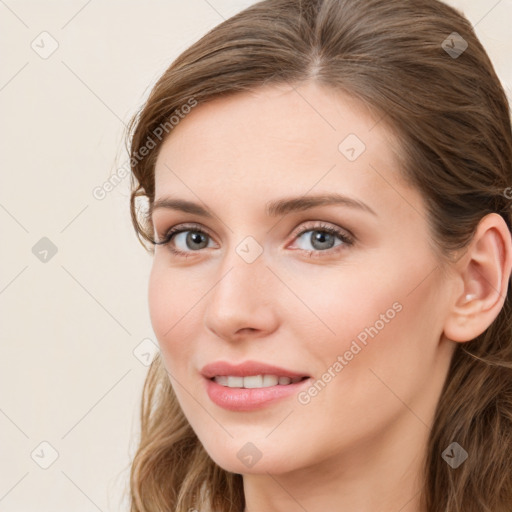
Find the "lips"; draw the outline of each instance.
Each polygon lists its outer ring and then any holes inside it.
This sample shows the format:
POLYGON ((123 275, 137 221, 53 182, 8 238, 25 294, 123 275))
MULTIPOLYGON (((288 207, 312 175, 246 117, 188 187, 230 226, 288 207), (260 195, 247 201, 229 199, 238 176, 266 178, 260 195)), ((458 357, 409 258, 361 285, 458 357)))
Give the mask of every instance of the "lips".
POLYGON ((246 377, 262 375, 273 375, 278 377, 286 377, 290 379, 304 378, 309 376, 308 374, 291 370, 276 366, 256 361, 247 361, 241 364, 235 365, 227 362, 220 361, 208 364, 202 368, 201 373, 205 378, 210 379, 223 376, 227 377, 231 376, 236 377, 246 377))
POLYGON ((291 397, 309 384, 310 377, 304 373, 276 366, 254 361, 248 361, 238 365, 219 361, 205 366, 201 371, 204 378, 205 390, 210 400, 218 406, 234 412, 245 412, 254 411, 269 406, 274 403, 291 397))

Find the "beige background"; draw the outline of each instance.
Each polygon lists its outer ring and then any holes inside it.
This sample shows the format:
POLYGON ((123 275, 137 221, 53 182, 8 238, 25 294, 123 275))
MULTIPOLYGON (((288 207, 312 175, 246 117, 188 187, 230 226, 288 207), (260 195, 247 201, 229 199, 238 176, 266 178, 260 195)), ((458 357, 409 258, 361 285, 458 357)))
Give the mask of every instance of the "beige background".
MULTIPOLYGON (((93 190, 104 183, 127 160, 122 148, 124 125, 149 93, 150 86, 183 49, 228 16, 255 2, 247 0, 73 1, 0 0, 0 39, 2 62, 0 71, 1 153, 0 223, 2 232, 0 275, 0 512, 126 511, 125 489, 137 426, 139 401, 148 361, 156 349, 146 304, 147 282, 151 259, 136 242, 128 217, 128 177, 101 200, 94 197, 93 190), (44 238, 48 238, 58 252, 54 254, 44 238)), ((489 53, 510 97, 512 84, 512 36, 510 32, 512 0, 455 0, 448 2, 465 12, 489 53)))

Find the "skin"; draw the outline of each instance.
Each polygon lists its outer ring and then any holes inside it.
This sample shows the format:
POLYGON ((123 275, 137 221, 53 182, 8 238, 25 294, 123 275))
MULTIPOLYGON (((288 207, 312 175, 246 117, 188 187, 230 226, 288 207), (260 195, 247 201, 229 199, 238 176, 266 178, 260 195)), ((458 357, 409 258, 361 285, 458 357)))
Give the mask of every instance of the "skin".
POLYGON ((363 104, 310 81, 297 87, 270 86, 198 105, 172 132, 161 148, 155 168, 155 200, 170 197, 193 201, 212 211, 213 218, 157 207, 152 215, 157 241, 172 227, 193 223, 208 232, 207 247, 199 249, 182 234, 169 243, 188 257, 174 255, 166 245, 156 246, 149 286, 149 303, 151 320, 170 379, 184 413, 211 458, 225 470, 243 474, 247 512, 353 510, 360 512, 420 512, 419 493, 428 435, 456 342, 470 340, 490 324, 503 305, 503 286, 511 272, 510 235, 497 215, 488 216, 478 233, 478 243, 443 272, 427 226, 425 205, 420 193, 400 180, 393 135, 363 104), (254 412, 232 412, 219 407, 208 398, 200 371, 205 364, 220 360, 236 363, 255 359, 310 375, 315 382, 330 369, 335 377, 305 405, 293 395, 254 412), (345 205, 325 205, 272 218, 265 214, 265 205, 271 200, 337 192, 366 203, 376 214, 345 205), (339 355, 343 356, 360 334, 396 304, 402 308, 337 372, 331 370, 339 355), (322 248, 311 239, 320 223, 353 234, 355 241, 349 246, 335 236, 332 248, 322 248), (350 134, 356 134, 367 148, 356 160, 350 162, 337 147, 350 134), (234 250, 248 235, 254 238, 264 252, 249 264, 234 250), (257 447, 262 458, 250 469, 236 455, 248 441, 257 447))

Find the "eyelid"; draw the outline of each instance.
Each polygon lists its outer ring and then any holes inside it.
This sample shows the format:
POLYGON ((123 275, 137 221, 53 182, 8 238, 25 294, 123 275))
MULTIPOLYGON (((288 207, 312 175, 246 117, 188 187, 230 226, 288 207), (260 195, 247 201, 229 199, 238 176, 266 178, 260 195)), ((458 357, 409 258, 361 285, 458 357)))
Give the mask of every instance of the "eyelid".
MULTIPOLYGON (((353 245, 357 239, 350 230, 324 221, 315 220, 317 221, 303 221, 298 227, 294 229, 291 235, 292 239, 291 244, 308 231, 323 231, 328 232, 337 237, 343 242, 339 245, 324 251, 316 250, 294 249, 307 253, 316 257, 326 257, 331 256, 344 247, 353 245), (327 253, 323 256, 322 253, 327 253)), ((203 252, 202 250, 194 251, 182 251, 171 247, 171 242, 177 234, 188 231, 193 231, 205 234, 206 236, 215 241, 213 237, 206 228, 199 224, 195 223, 182 223, 173 226, 165 231, 163 235, 158 234, 158 240, 152 242, 156 245, 160 245, 167 246, 172 253, 179 257, 186 257, 195 253, 199 253, 203 252)))
POLYGON ((325 230, 330 231, 330 230, 336 232, 336 236, 341 236, 347 239, 352 243, 356 242, 356 238, 351 231, 347 229, 325 221, 305 221, 298 226, 292 233, 291 235, 294 239, 305 232, 310 231, 316 230, 321 231, 325 230))
POLYGON ((161 234, 157 233, 158 237, 158 241, 152 241, 157 245, 161 245, 165 244, 170 234, 177 234, 184 231, 195 231, 203 233, 207 235, 213 239, 214 237, 210 234, 206 228, 199 224, 193 223, 180 223, 182 224, 177 224, 167 229, 161 234))

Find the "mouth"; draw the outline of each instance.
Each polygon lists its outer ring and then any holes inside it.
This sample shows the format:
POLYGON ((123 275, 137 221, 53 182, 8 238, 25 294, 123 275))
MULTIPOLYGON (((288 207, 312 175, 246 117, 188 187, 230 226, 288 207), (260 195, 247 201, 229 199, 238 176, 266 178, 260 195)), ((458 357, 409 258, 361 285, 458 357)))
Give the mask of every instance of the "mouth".
POLYGON ((206 392, 211 401, 218 406, 231 411, 240 412, 257 410, 276 402, 291 397, 307 386, 312 376, 303 373, 255 361, 248 361, 237 365, 226 362, 219 361, 207 365, 201 370, 201 374, 205 378, 206 392))
POLYGON ((257 387, 262 387, 263 383, 263 378, 266 378, 267 385, 275 385, 280 384, 285 385, 291 383, 286 379, 294 380, 311 377, 305 373, 296 371, 257 361, 247 361, 238 364, 234 364, 224 361, 218 361, 206 365, 201 369, 201 374, 208 379, 217 378, 225 378, 232 382, 236 382, 236 386, 229 387, 251 387, 251 384, 257 384, 257 387), (240 381, 235 381, 236 378, 240 378, 247 379, 248 386, 243 386, 240 381), (276 377, 278 382, 274 382, 276 377))
POLYGON ((281 376, 269 374, 260 375, 241 376, 223 375, 210 378, 210 380, 222 386, 232 388, 242 388, 249 389, 266 388, 274 386, 287 386, 309 378, 308 376, 301 377, 299 376, 291 378, 287 376, 281 376))

